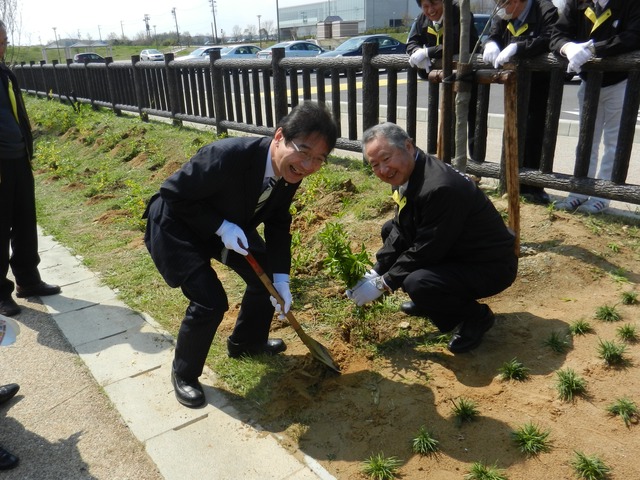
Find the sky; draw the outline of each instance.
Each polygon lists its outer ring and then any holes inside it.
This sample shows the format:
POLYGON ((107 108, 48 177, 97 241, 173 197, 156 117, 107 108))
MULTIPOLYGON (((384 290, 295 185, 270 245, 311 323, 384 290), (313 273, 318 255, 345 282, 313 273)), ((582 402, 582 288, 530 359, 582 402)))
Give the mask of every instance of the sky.
MULTIPOLYGON (((191 35, 211 33, 213 18, 210 0, 106 0, 98 1, 76 0, 17 0, 22 13, 21 38, 11 40, 22 45, 47 43, 55 41, 53 27, 58 38, 78 38, 78 32, 83 39, 106 40, 110 33, 115 33, 119 37, 123 34, 129 38, 133 38, 140 32, 145 32, 144 15, 149 15, 150 19, 149 23, 152 34, 155 24, 156 32, 176 32, 176 20, 171 12, 175 7, 179 33, 188 31, 191 35)), ((276 19, 276 1, 280 8, 317 2, 319 0, 216 0, 216 24, 218 36, 221 29, 230 34, 236 24, 243 30, 249 25, 259 26, 257 15, 261 15, 261 22, 272 20, 275 27, 276 19)))

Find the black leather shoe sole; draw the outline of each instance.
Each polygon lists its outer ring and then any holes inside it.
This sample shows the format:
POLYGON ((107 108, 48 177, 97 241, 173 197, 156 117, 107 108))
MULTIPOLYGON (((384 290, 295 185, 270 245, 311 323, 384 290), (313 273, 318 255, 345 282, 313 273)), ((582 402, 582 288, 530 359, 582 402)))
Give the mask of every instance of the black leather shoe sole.
POLYGON ((245 344, 241 343, 236 343, 227 338, 228 356, 232 358, 237 358, 243 356, 268 355, 272 356, 286 351, 287 347, 285 343, 282 339, 268 339, 266 343, 258 345, 245 344))
POLYGON ((187 382, 178 376, 172 370, 171 379, 177 401, 188 408, 200 408, 206 404, 206 399, 202 387, 198 381, 187 382))
POLYGON ((0 447, 0 470, 9 470, 14 468, 18 465, 19 461, 18 457, 13 455, 2 447, 0 447))
POLYGON ((401 304, 400 310, 404 313, 408 315, 417 316, 427 316, 426 312, 422 311, 419 307, 417 307, 413 301, 409 301, 401 304))
POLYGON ((454 334, 448 345, 448 349, 453 353, 465 353, 479 346, 485 333, 495 325, 495 317, 493 313, 490 309, 489 312, 482 320, 470 323, 463 323, 458 333, 454 334))
POLYGON ((0 404, 4 403, 14 397, 18 392, 20 388, 18 384, 14 383, 0 386, 0 404))
POLYGON ((24 287, 18 286, 16 289, 16 296, 19 298, 23 298, 35 296, 48 296, 57 294, 61 292, 60 286, 48 284, 44 282, 40 282, 40 283, 32 286, 28 286, 24 287))
POLYGON ((21 312, 21 307, 11 298, 3 300, 0 300, 0 314, 10 317, 16 315, 21 312))

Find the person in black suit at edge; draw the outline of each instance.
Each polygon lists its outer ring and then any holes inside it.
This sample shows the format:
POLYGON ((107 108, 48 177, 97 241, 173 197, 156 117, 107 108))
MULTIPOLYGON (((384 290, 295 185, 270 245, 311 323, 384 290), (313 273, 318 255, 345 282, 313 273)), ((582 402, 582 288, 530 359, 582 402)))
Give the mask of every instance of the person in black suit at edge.
POLYGON ((293 298, 289 288, 289 274, 291 262, 290 203, 302 179, 318 171, 335 145, 337 137, 337 125, 325 107, 312 102, 305 102, 297 106, 279 122, 273 137, 244 137, 223 139, 204 146, 178 171, 167 179, 149 202, 144 217, 148 219, 145 237, 145 243, 157 268, 169 286, 181 288, 189 303, 178 333, 171 378, 177 399, 182 404, 191 408, 201 407, 207 402, 199 380, 212 340, 228 306, 227 294, 209 260, 214 259, 235 271, 247 284, 234 330, 227 340, 229 357, 261 354, 274 355, 284 351, 287 345, 280 339, 270 339, 268 335, 275 308, 282 315, 288 313, 293 298), (244 257, 249 249, 272 280, 274 286, 284 301, 284 310, 278 306, 244 257), (264 239, 256 230, 259 224, 264 224, 264 239))
POLYGON ((447 164, 417 148, 406 132, 394 123, 387 122, 373 127, 364 132, 362 141, 364 157, 378 178, 392 186, 392 196, 397 204, 394 217, 382 226, 383 246, 378 250, 374 267, 346 294, 358 307, 373 301, 386 292, 392 292, 402 288, 412 299, 400 307, 407 314, 427 317, 443 333, 455 331, 447 348, 455 354, 472 350, 480 344, 484 335, 495 324, 495 317, 489 306, 476 300, 498 294, 511 285, 516 278, 518 261, 514 249, 515 235, 505 224, 492 203, 473 181, 447 164))

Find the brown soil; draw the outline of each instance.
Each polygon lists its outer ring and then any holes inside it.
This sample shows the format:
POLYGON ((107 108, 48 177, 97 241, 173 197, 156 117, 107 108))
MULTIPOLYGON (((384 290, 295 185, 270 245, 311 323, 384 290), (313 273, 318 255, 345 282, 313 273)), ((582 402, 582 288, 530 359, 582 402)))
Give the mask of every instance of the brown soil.
MULTIPOLYGON (((485 300, 498 316, 496 326, 488 332, 481 346, 469 354, 453 355, 443 346, 424 346, 426 320, 394 312, 373 334, 377 341, 377 352, 347 343, 344 335, 314 329, 315 312, 312 305, 295 306, 295 316, 312 336, 328 347, 341 369, 342 375, 332 374, 310 358, 307 349, 284 322, 273 322, 274 335, 286 338, 289 348, 286 355, 291 367, 275 384, 276 396, 253 415, 263 427, 282 436, 285 444, 316 459, 338 479, 363 479, 362 462, 378 452, 401 459, 398 479, 463 479, 474 461, 498 466, 509 479, 577 479, 571 466, 575 451, 600 457, 612 470, 611 479, 640 479, 640 469, 633 454, 640 448, 637 420, 628 428, 620 418, 609 415, 606 408, 621 397, 640 402, 640 344, 630 343, 625 354, 628 361, 622 368, 608 367, 598 355, 599 339, 619 342, 615 329, 626 323, 638 326, 639 306, 622 304, 621 293, 634 290, 639 279, 638 233, 635 227, 609 227, 606 223, 564 213, 550 213, 546 208, 524 204, 521 211, 522 249, 518 277, 514 285, 500 295, 485 300), (511 432, 529 422, 550 431, 551 451, 531 458, 521 453, 511 438, 511 432), (572 368, 587 382, 587 394, 568 402, 559 399, 556 389, 556 370, 572 368), (544 343, 553 332, 567 336, 570 323, 580 319, 589 321, 595 333, 567 338, 569 345, 566 353, 555 353, 544 343), (440 443, 439 454, 425 457, 413 453, 410 443, 423 425, 440 443), (475 421, 458 426, 452 415, 452 401, 463 397, 475 401, 480 415, 475 421), (515 357, 529 369, 530 378, 523 382, 500 380, 499 367, 515 357), (605 305, 614 306, 621 315, 622 321, 609 323, 594 318, 597 308, 605 305), (615 281, 615 275, 624 271, 628 282, 615 281), (397 341, 402 330, 405 340, 397 341)), ((372 254, 377 250, 380 221, 350 223, 350 232, 355 232, 354 244, 364 241, 372 254)), ((229 329, 237 312, 232 308, 222 328, 229 329)), ((341 289, 333 288, 324 292, 327 296, 342 295, 341 289)))

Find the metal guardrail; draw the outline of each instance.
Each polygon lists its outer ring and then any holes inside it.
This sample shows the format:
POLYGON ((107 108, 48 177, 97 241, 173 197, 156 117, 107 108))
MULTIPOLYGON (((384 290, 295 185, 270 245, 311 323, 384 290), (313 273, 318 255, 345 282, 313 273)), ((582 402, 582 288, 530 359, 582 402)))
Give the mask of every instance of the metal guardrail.
MULTIPOLYGON (((453 128, 439 129, 440 98, 450 98, 455 82, 445 78, 442 70, 433 70, 429 73, 427 122, 418 121, 418 90, 425 88, 418 79, 417 72, 409 67, 407 55, 377 55, 377 44, 366 43, 361 57, 305 58, 284 58, 284 49, 274 49, 272 59, 233 60, 221 58, 216 49, 208 61, 174 61, 173 54, 165 55, 165 62, 141 62, 136 54, 130 63, 107 60, 107 64, 37 63, 15 65, 14 70, 23 89, 29 94, 57 98, 63 101, 80 102, 111 109, 118 114, 123 111, 134 112, 146 119, 149 115, 215 126, 219 133, 235 130, 248 133, 271 135, 278 119, 303 100, 312 99, 329 104, 339 127, 338 149, 361 151, 359 138, 363 130, 384 120, 400 123, 398 116, 398 72, 407 71, 405 130, 415 139, 419 129, 425 129, 427 152, 436 153, 441 143, 452 145, 453 128), (340 74, 346 75, 346 109, 341 105, 340 74), (386 118, 380 118, 381 94, 386 91, 386 118), (380 86, 381 70, 386 70, 385 91, 380 86), (362 104, 362 115, 358 114, 357 105, 362 104), (358 78, 362 83, 362 89, 357 88, 358 78)), ((477 110, 474 141, 474 159, 467 162, 467 171, 480 176, 504 179, 504 163, 502 159, 486 160, 489 93, 492 84, 507 83, 515 75, 517 88, 505 89, 505 124, 517 125, 517 139, 504 139, 523 146, 527 103, 520 101, 531 87, 531 72, 550 71, 552 76, 541 166, 539 170, 520 168, 519 177, 523 183, 640 204, 640 185, 626 183, 640 101, 640 51, 608 59, 597 59, 586 64, 588 101, 584 105, 573 176, 554 172, 554 158, 566 64, 551 54, 509 65, 509 70, 495 70, 477 55, 471 61, 478 90, 477 110), (603 71, 629 71, 629 77, 612 181, 596 180, 587 176, 598 96, 603 71), (509 109, 510 101, 518 107, 509 109)), ((451 161, 451 148, 440 148, 444 161, 451 161)), ((518 148, 518 155, 522 166, 522 148, 518 148)))

